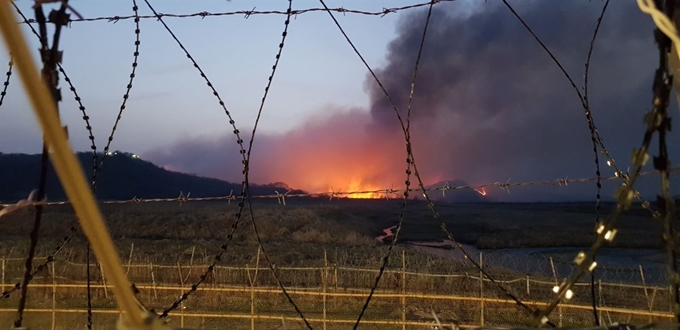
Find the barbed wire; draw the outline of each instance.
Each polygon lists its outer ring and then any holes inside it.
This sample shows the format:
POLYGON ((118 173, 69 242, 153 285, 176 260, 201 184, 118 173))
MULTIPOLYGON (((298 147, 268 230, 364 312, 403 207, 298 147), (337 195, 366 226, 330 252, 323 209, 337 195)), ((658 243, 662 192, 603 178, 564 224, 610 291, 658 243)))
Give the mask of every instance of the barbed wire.
MULTIPOLYGON (((510 194, 510 188, 541 186, 561 186, 565 187, 573 184, 595 182, 597 177, 577 178, 571 179, 567 177, 557 179, 536 181, 516 182, 505 181, 475 185, 451 185, 447 182, 436 186, 426 187, 426 192, 441 192, 442 197, 446 197, 446 192, 465 189, 474 190, 482 190, 488 194, 490 189, 496 188, 510 194)), ((277 199, 280 205, 287 205, 286 198, 327 198, 331 200, 341 198, 350 198, 357 195, 373 195, 372 199, 390 199, 390 195, 398 196, 404 193, 405 189, 384 188, 371 190, 316 192, 291 193, 292 189, 282 193, 275 190, 275 194, 267 194, 251 195, 251 198, 260 199, 277 199)), ((147 198, 135 197, 125 200, 110 200, 100 201, 101 204, 131 204, 165 202, 177 202, 181 203, 207 201, 235 201, 239 197, 233 194, 233 189, 230 194, 225 196, 193 197, 180 191, 179 197, 165 198, 147 198)), ((68 205, 71 201, 35 201, 30 205, 39 204, 46 206, 68 205)), ((17 210, 17 203, 9 204, 5 203, 0 206, 6 208, 12 207, 12 211, 0 215, 8 214, 17 210)), ((610 181, 619 180, 618 176, 600 177, 601 181, 610 181)), ((640 172, 639 176, 647 176, 659 172, 655 170, 640 172)), ((670 168, 669 172, 680 172, 680 167, 670 168)), ((409 188, 408 193, 422 190, 418 188, 409 188)))
MULTIPOLYGON (((63 74, 65 80, 69 86, 70 91, 74 94, 74 98, 77 103, 82 114, 82 118, 86 124, 86 128, 91 145, 92 157, 91 188, 95 191, 96 176, 98 165, 97 149, 93 132, 85 107, 82 103, 82 100, 77 91, 70 78, 59 62, 55 62, 59 72, 63 74)), ((31 279, 36 274, 46 268, 49 263, 54 260, 54 256, 60 252, 77 232, 77 227, 71 226, 68 234, 63 240, 61 244, 56 248, 54 253, 48 258, 38 267, 36 272, 34 272, 30 275, 31 279)), ((91 297, 89 269, 88 268, 87 289, 87 328, 92 330, 92 302, 91 297)), ((22 18, 25 23, 29 20, 12 0, 12 4, 17 12, 22 18)), ((32 32, 42 43, 43 39, 33 26, 29 25, 32 32)), ((87 262, 89 263, 90 246, 89 248, 89 241, 86 245, 86 252, 88 256, 87 262)), ((62 4, 73 10, 66 1, 62 4)), ((9 298, 10 291, 7 295, 9 298)), ((20 288, 15 286, 16 289, 20 288)))
MULTIPOLYGON (((586 109, 590 109, 589 94, 589 69, 593 51, 601 24, 609 4, 609 0, 606 0, 601 12, 597 20, 596 26, 591 40, 585 65, 584 82, 583 87, 584 93, 583 98, 586 109)), ((595 227, 600 220, 601 212, 600 206, 602 185, 599 178, 601 175, 599 158, 598 153, 598 143, 595 137, 594 128, 591 131, 591 142, 593 146, 593 151, 595 163, 597 180, 596 185, 597 190, 596 195, 596 204, 595 227)), ((590 289, 594 320, 594 325, 599 326, 600 322, 597 310, 596 290, 595 281, 595 273, 594 270, 591 274, 590 289)), ((595 235, 596 240, 597 235, 595 235)))
POLYGON ((311 330, 312 326, 286 289, 284 285, 279 277, 263 243, 259 232, 252 205, 252 200, 249 191, 249 168, 251 154, 256 133, 263 109, 277 69, 285 43, 292 13, 292 0, 288 0, 288 6, 286 19, 284 23, 284 29, 281 40, 278 46, 278 51, 275 57, 275 61, 272 67, 272 71, 268 78, 264 93, 257 114, 249 142, 248 150, 246 156, 246 163, 244 175, 244 179, 249 213, 253 230, 255 234, 259 249, 262 253, 269 268, 276 282, 289 304, 293 307, 304 323, 307 328, 311 330))
MULTIPOLYGON (((653 87, 654 95, 653 102, 657 118, 651 121, 659 121, 655 128, 658 134, 658 156, 653 157, 653 167, 660 172, 661 182, 661 196, 656 196, 664 226, 664 231, 662 235, 667 254, 667 264, 670 283, 673 290, 672 310, 677 321, 680 322, 680 274, 678 274, 678 268, 676 238, 676 234, 673 224, 675 216, 675 203, 670 195, 669 166, 668 150, 666 141, 667 131, 670 132, 671 126, 667 111, 673 79, 669 68, 670 64, 668 56, 671 52, 672 43, 670 38, 661 32, 661 27, 657 25, 655 32, 655 38, 658 45, 659 58, 659 67, 656 72, 653 87)), ((664 8, 664 15, 673 16, 675 7, 666 2, 664 8)))
MULTIPOLYGON (((407 155, 407 168, 406 173, 407 177, 403 203, 399 223, 397 227, 397 233, 400 231, 409 191, 411 168, 413 168, 413 173, 418 181, 418 185, 427 202, 428 207, 432 210, 435 219, 441 218, 433 203, 428 195, 428 191, 425 186, 418 170, 410 139, 409 126, 405 126, 404 122, 395 104, 387 91, 377 76, 354 45, 339 23, 335 18, 331 11, 326 10, 336 25, 356 54, 367 68, 389 102, 400 124, 405 139, 407 155)), ((445 224, 442 221, 441 228, 446 234, 449 240, 452 241, 479 271, 490 279, 508 296, 529 312, 534 312, 529 307, 524 304, 514 295, 506 289, 499 283, 495 282, 475 261, 471 259, 466 251, 460 243, 456 241, 451 233, 446 228, 445 224)), ((355 325, 353 329, 357 328, 370 300, 370 295, 362 309, 355 325)), ((383 264, 387 264, 389 255, 387 253, 383 260, 383 264)), ((328 9, 323 0, 319 0, 325 8, 328 9)), ((377 287, 379 279, 378 277, 373 287, 377 287)), ((396 241, 396 236, 393 242, 396 241)))
MULTIPOLYGON (((431 0, 428 10, 419 47, 418 54, 414 65, 413 76, 411 83, 407 108, 406 125, 404 132, 404 136, 406 144, 407 160, 405 187, 406 190, 403 196, 403 201, 401 205, 400 213, 396 231, 388 248, 383 258, 374 282, 362 308, 353 329, 357 329, 364 314, 367 309, 383 275, 388 263, 392 252, 398 240, 403 224, 405 216, 406 202, 408 198, 410 185, 411 167, 415 165, 412 152, 410 140, 410 123, 412 103, 419 65, 424 47, 433 7, 435 2, 431 0)), ((342 29, 329 10, 329 13, 338 27, 342 29)), ((400 115, 390 97, 390 101, 394 107, 395 112, 398 116, 400 115)), ((321 2, 327 9, 325 3, 321 2)), ((385 94, 389 97, 385 89, 385 94)), ((377 76, 374 76, 377 81, 377 76)))
MULTIPOLYGON (((262 11, 253 9, 251 10, 243 10, 223 12, 212 12, 204 11, 186 14, 164 13, 157 13, 157 15, 140 15, 139 19, 179 18, 194 18, 199 17, 203 19, 207 17, 242 16, 247 19, 252 16, 263 15, 287 15, 287 11, 274 10, 262 11)), ((392 14, 421 7, 428 6, 431 2, 429 1, 416 4, 398 7, 383 7, 382 10, 372 11, 349 9, 342 7, 328 9, 332 12, 344 14, 351 14, 383 17, 387 15, 392 14)), ((116 15, 114 16, 106 16, 87 18, 80 18, 70 19, 68 23, 79 22, 88 22, 103 21, 115 23, 123 20, 134 19, 135 15, 123 16, 116 15)), ((292 16, 316 12, 325 12, 326 8, 307 8, 305 9, 291 9, 292 16)), ((37 23, 32 18, 27 21, 17 22, 20 24, 30 24, 37 23)), ((434 0, 434 3, 453 2, 457 0, 434 0)))
MULTIPOLYGON (((577 269, 568 278, 555 288, 556 296, 544 310, 536 309, 536 320, 539 325, 548 321, 548 316, 557 306, 561 301, 570 299, 573 294, 571 288, 586 271, 592 271, 598 264, 593 260, 603 245, 614 240, 617 230, 615 226, 617 221, 621 214, 630 208, 634 195, 632 188, 641 171, 641 169, 650 159, 648 151, 655 132, 660 131, 659 145, 660 149, 660 156, 654 158, 654 167, 663 174, 668 165, 668 158, 664 151, 663 132, 669 128, 670 121, 667 116, 666 110, 670 92, 670 75, 668 71, 668 61, 666 49, 670 47, 668 38, 664 38, 657 28, 655 32, 655 37, 659 50, 659 64, 655 74, 653 90, 654 92, 653 109, 645 115, 646 130, 644 134, 641 147, 634 150, 632 158, 634 165, 633 173, 628 183, 623 185, 617 190, 616 195, 618 201, 614 213, 609 221, 603 221, 597 228, 597 239, 588 252, 579 252, 574 261, 577 265, 577 269)), ((665 203, 667 197, 665 193, 663 198, 658 198, 658 203, 665 203)), ((675 302, 675 313, 680 313, 675 302)), ((667 190, 666 185, 662 184, 662 190, 667 190)))
POLYGON ((242 159, 243 170, 242 173, 244 177, 242 184, 242 188, 241 197, 238 210, 235 216, 236 218, 227 237, 227 241, 221 246, 221 250, 214 258, 211 264, 200 277, 199 280, 192 285, 190 290, 183 293, 181 297, 177 300, 169 307, 164 309, 159 318, 166 318, 169 312, 175 309, 193 293, 197 290, 198 286, 206 279, 222 256, 226 252, 241 219, 247 190, 247 183, 244 179, 248 169, 246 156, 246 152, 243 146, 243 141, 240 136, 240 132, 237 128, 234 120, 230 112, 226 107, 225 103, 222 99, 212 83, 204 72, 179 39, 155 10, 148 0, 144 0, 146 4, 158 20, 175 41, 195 67, 206 82, 207 86, 212 90, 213 94, 217 99, 220 105, 229 119, 229 123, 233 129, 242 159))
MULTIPOLYGON (((46 19, 41 3, 34 6, 35 15, 39 25, 41 46, 40 53, 43 66, 41 73, 46 84, 48 84, 52 99, 58 112, 58 104, 61 100, 61 95, 58 89, 58 74, 56 63, 60 62, 62 57, 59 45, 62 27, 66 25, 64 18, 68 17, 66 9, 69 2, 66 0, 61 3, 59 10, 54 10, 50 13, 49 22, 55 25, 52 41, 52 45, 50 48, 47 36, 47 17, 46 19)), ((17 310, 17 317, 14 322, 14 328, 22 328, 24 312, 28 296, 28 287, 32 277, 33 260, 38 243, 43 211, 43 205, 36 205, 33 225, 30 234, 30 242, 28 254, 25 263, 25 269, 21 287, 21 294, 17 310)), ((47 143, 43 141, 38 189, 36 198, 40 200, 44 198, 47 184, 47 180, 49 160, 47 143)))
POLYGON ((132 87, 138 65, 140 41, 140 23, 138 8, 135 0, 133 0, 133 7, 135 26, 135 50, 133 54, 132 70, 129 76, 129 80, 126 89, 119 111, 106 144, 103 150, 103 153, 100 161, 93 173, 92 183, 93 189, 96 189, 97 174, 101 169, 107 156, 109 155, 109 149, 114 137, 117 128, 127 104, 132 87))
POLYGON ((6 73, 6 78, 3 84, 3 88, 1 92, 0 93, 0 108, 3 104, 3 102, 6 96, 8 88, 10 84, 11 77, 13 70, 13 60, 10 55, 10 59, 8 65, 8 69, 6 73))

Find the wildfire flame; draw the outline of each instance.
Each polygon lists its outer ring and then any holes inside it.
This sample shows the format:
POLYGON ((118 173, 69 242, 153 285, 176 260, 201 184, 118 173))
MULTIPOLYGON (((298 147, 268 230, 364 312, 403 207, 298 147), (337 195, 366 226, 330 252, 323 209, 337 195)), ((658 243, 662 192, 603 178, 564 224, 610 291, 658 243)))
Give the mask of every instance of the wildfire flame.
POLYGON ((482 187, 481 190, 475 189, 474 190, 478 193, 483 196, 486 196, 487 194, 487 192, 486 192, 484 187, 482 187))
MULTIPOLYGON (((362 184, 360 180, 354 179, 350 182, 345 191, 348 193, 343 194, 342 190, 338 191, 334 191, 343 197, 355 199, 378 199, 384 197, 384 192, 379 192, 381 189, 372 185, 362 184)), ((331 192, 333 189, 331 186, 331 192)))

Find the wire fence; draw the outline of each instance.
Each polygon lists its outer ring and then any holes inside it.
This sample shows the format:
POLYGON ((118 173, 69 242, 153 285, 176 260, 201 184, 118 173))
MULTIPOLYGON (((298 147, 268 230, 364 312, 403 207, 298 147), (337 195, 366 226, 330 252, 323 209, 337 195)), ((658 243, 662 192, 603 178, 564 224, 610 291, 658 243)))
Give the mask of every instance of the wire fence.
MULTIPOLYGON (((471 326, 506 326, 528 324, 532 319, 517 311, 513 301, 505 297, 483 276, 467 267, 451 273, 438 273, 409 268, 410 263, 403 251, 397 265, 388 268, 373 298, 373 303, 367 311, 365 324, 383 328, 416 328, 434 324, 431 311, 435 311, 442 322, 471 326)), ((209 279, 195 293, 201 298, 183 302, 179 309, 170 313, 169 320, 173 326, 191 327, 253 329, 285 323, 296 324, 300 319, 286 303, 271 270, 258 260, 251 265, 237 267, 217 266, 211 271, 209 279)), ((352 317, 369 291, 376 269, 336 265, 324 257, 324 265, 315 267, 275 267, 278 277, 314 326, 332 329, 355 321, 352 317)), ((31 285, 33 292, 25 312, 35 316, 26 320, 32 328, 68 329, 82 324, 80 318, 86 311, 83 298, 86 291, 86 264, 67 261, 58 261, 50 265, 48 273, 35 278, 31 285)), ((671 289, 666 285, 655 285, 645 281, 630 283, 612 282, 601 279, 597 281, 600 318, 609 322, 652 322, 671 319, 671 289)), ((150 309, 162 307, 187 290, 207 265, 192 262, 165 264, 131 262, 124 266, 128 277, 134 284, 139 302, 150 309)), ((558 279, 536 274, 521 276, 489 265, 489 254, 479 254, 480 262, 501 283, 520 297, 524 303, 534 307, 543 306, 552 295, 558 279)), ((591 283, 579 282, 574 287, 574 297, 560 306, 553 316, 559 326, 584 326, 590 321, 583 318, 590 310, 588 291, 591 283)), ((97 322, 118 317, 107 281, 99 264, 92 264, 93 315, 97 322)), ((0 260, 2 267, 2 288, 10 287, 13 280, 19 279, 22 273, 22 258, 4 258, 0 260)), ((8 315, 16 311, 11 308, 17 298, 0 300, 0 314, 8 315)))

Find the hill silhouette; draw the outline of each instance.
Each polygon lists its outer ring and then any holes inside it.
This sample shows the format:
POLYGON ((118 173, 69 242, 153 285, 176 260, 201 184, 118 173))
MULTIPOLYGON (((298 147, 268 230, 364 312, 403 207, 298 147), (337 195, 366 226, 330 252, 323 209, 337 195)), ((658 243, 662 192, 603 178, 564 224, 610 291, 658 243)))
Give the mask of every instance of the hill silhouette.
MULTIPOLYGON (((233 194, 238 196, 241 191, 241 184, 228 182, 212 178, 200 177, 196 175, 169 171, 147 161, 141 159, 130 153, 117 151, 106 157, 101 171, 98 176, 96 196, 97 200, 127 200, 134 197, 143 198, 170 198, 177 197, 181 190, 184 194, 191 193, 191 197, 202 197, 227 196, 233 189, 233 194)), ((0 200, 4 203, 11 203, 27 198, 31 191, 38 188, 41 154, 6 154, 0 153, 0 200)), ((48 201, 58 201, 67 200, 66 195, 50 162, 46 194, 48 201)), ((251 195, 274 194, 277 189, 281 194, 291 188, 284 183, 278 182, 264 185, 250 184, 250 191, 251 195)), ((89 181, 92 164, 92 153, 76 153, 78 158, 89 181)), ((294 190, 290 193, 303 193, 299 190, 294 190)))

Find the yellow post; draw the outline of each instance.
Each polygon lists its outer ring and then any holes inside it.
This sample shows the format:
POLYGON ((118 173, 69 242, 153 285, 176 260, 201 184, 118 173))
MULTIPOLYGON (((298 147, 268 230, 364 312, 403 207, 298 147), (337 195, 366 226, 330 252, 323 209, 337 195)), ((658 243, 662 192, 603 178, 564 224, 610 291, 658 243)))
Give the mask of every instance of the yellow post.
POLYGON ((481 269, 483 269, 483 255, 481 251, 479 254, 480 278, 480 320, 481 326, 484 326, 485 322, 484 315, 484 293, 483 289, 484 285, 484 275, 481 269))
POLYGON ((323 291, 323 330, 327 330, 327 290, 328 268, 328 264, 327 253, 325 249, 324 250, 324 267, 322 279, 323 291))
POLYGON ((402 307, 401 305, 402 315, 402 330, 406 330, 406 288, 405 290, 406 284, 406 269, 405 254, 405 250, 402 249, 402 261, 401 284, 401 301, 402 307))
POLYGON ((51 264, 52 272, 52 325, 51 329, 53 330, 56 329, 56 292, 57 288, 56 283, 56 273, 55 275, 56 268, 54 263, 51 264))

